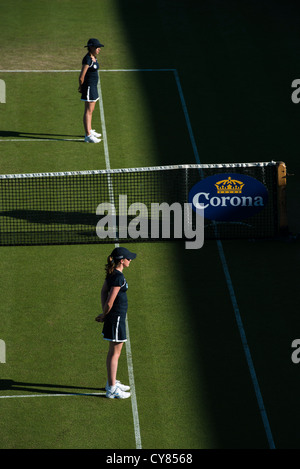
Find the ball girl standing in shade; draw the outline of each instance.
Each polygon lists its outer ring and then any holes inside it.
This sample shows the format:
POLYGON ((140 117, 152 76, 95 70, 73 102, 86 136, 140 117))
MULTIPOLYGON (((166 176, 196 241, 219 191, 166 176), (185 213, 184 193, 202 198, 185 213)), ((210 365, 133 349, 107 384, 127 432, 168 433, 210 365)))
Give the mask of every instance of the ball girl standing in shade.
POLYGON ((105 340, 109 341, 109 348, 106 361, 108 381, 106 385, 106 397, 111 398, 120 398, 122 399, 130 397, 129 391, 130 387, 122 384, 116 379, 119 359, 123 345, 126 340, 126 325, 125 321, 128 307, 127 294, 128 285, 124 276, 123 271, 124 267, 129 267, 131 260, 136 259, 136 254, 123 247, 119 247, 114 249, 110 256, 108 257, 106 267, 106 277, 101 292, 101 300, 103 313, 99 315, 94 319, 98 322, 104 322, 103 331, 102 333, 105 340))
POLYGON ((87 45, 88 51, 82 61, 82 67, 79 79, 79 86, 78 90, 81 94, 81 98, 85 103, 85 107, 83 121, 85 132, 85 142, 90 143, 99 143, 101 135, 92 129, 92 117, 95 105, 99 98, 97 87, 98 81, 98 76, 99 64, 96 57, 104 45, 100 43, 98 39, 90 38, 87 45))

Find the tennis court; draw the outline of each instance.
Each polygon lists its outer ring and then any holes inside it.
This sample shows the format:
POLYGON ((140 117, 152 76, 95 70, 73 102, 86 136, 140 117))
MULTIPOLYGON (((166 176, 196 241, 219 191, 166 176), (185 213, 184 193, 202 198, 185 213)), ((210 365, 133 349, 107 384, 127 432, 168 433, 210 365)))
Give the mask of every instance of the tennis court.
MULTIPOLYGON (((133 391, 131 400, 111 401, 104 398, 106 345, 101 337, 101 327, 93 320, 99 312, 104 263, 114 245, 36 246, 1 247, 1 322, 0 337, 6 343, 6 361, 0 364, 1 448, 193 449, 218 448, 299 448, 295 419, 298 409, 298 368, 291 360, 291 344, 298 334, 297 301, 299 243, 294 235, 293 240, 254 240, 207 241, 198 252, 185 250, 183 245, 169 242, 129 244, 138 257, 126 272, 129 289, 128 331, 130 339, 122 352, 118 379, 130 383, 133 391)), ((197 51, 197 21, 209 18, 216 34, 225 36, 232 46, 239 37, 246 42, 248 54, 257 53, 256 42, 247 41, 244 29, 238 30, 235 21, 244 15, 243 8, 221 7, 218 1, 205 10, 192 3, 177 2, 174 10, 168 2, 158 2, 148 20, 135 21, 148 10, 146 4, 139 8, 136 2, 100 2, 91 25, 97 32, 101 23, 105 47, 100 58, 100 101, 94 114, 93 126, 103 132, 103 141, 96 145, 85 145, 82 140, 82 104, 76 91, 81 55, 73 50, 66 71, 61 53, 58 71, 47 57, 42 67, 27 68, 21 57, 18 70, 5 57, 7 66, 1 66, 0 77, 6 84, 6 104, 0 104, 2 126, 0 134, 0 174, 54 172, 201 163, 225 163, 267 161, 274 159, 272 152, 281 138, 291 137, 291 130, 284 136, 280 118, 282 107, 266 125, 262 124, 271 111, 265 103, 258 119, 261 129, 249 145, 249 122, 254 121, 254 109, 243 124, 236 114, 242 109, 236 96, 229 111, 232 96, 224 92, 225 107, 220 105, 214 92, 213 61, 207 56, 205 70, 194 64, 194 57, 185 57, 182 65, 174 52, 168 57, 169 44, 166 40, 158 58, 145 42, 139 43, 142 25, 148 29, 154 20, 159 32, 156 42, 178 26, 194 41, 189 53, 197 51), (111 53, 104 40, 105 36, 115 45, 111 53), (277 124, 281 131, 280 135, 272 133, 277 124), (256 151, 260 144, 265 145, 264 151, 256 151), (124 42, 129 56, 124 59, 124 42)), ((45 28, 44 41, 53 37, 53 24, 58 22, 60 40, 65 40, 79 20, 83 10, 78 1, 65 21, 60 15, 68 8, 69 2, 52 2, 49 25, 45 24, 45 12, 37 8, 31 21, 40 20, 45 28)), ((297 232, 297 173, 289 192, 289 215, 293 232, 297 232)), ((279 158, 295 173, 299 165, 292 150, 289 155, 281 153, 279 158)), ((289 129, 294 125, 295 109, 291 108, 285 115, 289 129)), ((23 8, 19 23, 40 3, 32 0, 29 10, 23 8)), ((23 53, 33 40, 24 34, 23 53)), ((91 35, 85 24, 83 42, 91 35)), ((251 15, 244 25, 248 29, 254 21, 251 15)), ((12 9, 6 5, 6 13, 12 22, 12 9)), ((227 71, 226 85, 233 76, 227 71)), ((258 72, 253 71, 252 80, 257 79, 258 72)), ((262 66, 257 55, 257 69, 262 66)))

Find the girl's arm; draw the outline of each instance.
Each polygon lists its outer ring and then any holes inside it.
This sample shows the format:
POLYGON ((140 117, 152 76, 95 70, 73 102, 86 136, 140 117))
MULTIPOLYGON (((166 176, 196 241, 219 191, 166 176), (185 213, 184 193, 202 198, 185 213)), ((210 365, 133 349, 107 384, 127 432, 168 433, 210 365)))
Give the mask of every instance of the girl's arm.
POLYGON ((81 92, 81 88, 84 82, 85 76, 89 67, 90 66, 86 64, 82 66, 82 68, 81 72, 79 76, 79 86, 78 91, 81 92))
POLYGON ((108 295, 106 295, 107 289, 107 283, 105 282, 102 288, 101 293, 101 298, 103 313, 97 316, 95 319, 98 322, 104 322, 105 317, 110 311, 119 292, 121 287, 112 287, 108 295), (106 296, 106 301, 105 298, 105 294, 106 296))
POLYGON ((106 280, 105 279, 103 286, 101 290, 101 300, 102 310, 104 310, 104 308, 108 295, 108 285, 106 280))

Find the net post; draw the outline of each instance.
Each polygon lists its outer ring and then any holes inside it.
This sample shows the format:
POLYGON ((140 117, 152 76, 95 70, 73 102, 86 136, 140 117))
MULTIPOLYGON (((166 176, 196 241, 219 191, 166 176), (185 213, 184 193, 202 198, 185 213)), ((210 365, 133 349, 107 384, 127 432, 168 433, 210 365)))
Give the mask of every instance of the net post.
POLYGON ((277 194, 278 216, 278 227, 279 235, 284 236, 288 234, 288 225, 287 208, 286 195, 287 175, 286 166, 284 162, 277 162, 277 194))

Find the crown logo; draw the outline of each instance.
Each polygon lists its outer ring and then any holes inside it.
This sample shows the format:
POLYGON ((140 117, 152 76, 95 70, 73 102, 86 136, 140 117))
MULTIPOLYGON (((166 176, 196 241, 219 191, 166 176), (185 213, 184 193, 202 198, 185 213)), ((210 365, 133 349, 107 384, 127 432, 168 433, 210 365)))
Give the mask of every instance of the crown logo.
POLYGON ((245 184, 242 182, 237 180, 233 180, 231 177, 227 177, 229 178, 221 181, 218 181, 215 185, 217 189, 217 192, 221 194, 230 194, 234 193, 238 194, 242 193, 242 189, 245 184))

